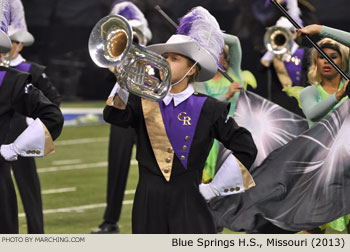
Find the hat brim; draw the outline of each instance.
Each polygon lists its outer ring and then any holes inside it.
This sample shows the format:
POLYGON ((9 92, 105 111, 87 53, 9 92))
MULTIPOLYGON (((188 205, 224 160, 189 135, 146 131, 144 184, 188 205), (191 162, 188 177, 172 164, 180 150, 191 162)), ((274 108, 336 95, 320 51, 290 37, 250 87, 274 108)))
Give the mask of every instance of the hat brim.
POLYGON ((0 31, 0 53, 6 53, 10 51, 12 47, 12 45, 11 41, 7 35, 6 34, 6 33, 1 30, 0 31))
POLYGON ((200 47, 196 41, 191 40, 189 41, 164 43, 160 44, 155 44, 149 46, 146 48, 156 53, 161 54, 168 52, 169 53, 177 53, 187 57, 198 63, 200 70, 197 79, 197 81, 201 82, 206 81, 214 77, 217 72, 217 65, 214 58, 210 54, 208 51, 200 47))
POLYGON ((34 38, 32 34, 26 31, 22 31, 21 30, 17 31, 8 37, 12 40, 10 41, 14 41, 18 42, 23 43, 23 46, 29 46, 33 44, 34 42, 34 38))

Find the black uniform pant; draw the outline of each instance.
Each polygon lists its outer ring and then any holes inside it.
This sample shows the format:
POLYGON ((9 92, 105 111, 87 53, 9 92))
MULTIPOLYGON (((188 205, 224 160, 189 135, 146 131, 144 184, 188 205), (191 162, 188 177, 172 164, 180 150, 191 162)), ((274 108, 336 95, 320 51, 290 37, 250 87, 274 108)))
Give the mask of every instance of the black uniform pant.
POLYGON ((13 183, 11 176, 10 167, 8 163, 3 163, 3 161, 0 165, 0 234, 14 234, 18 233, 18 217, 17 202, 15 189, 13 183))
POLYGON ((111 125, 110 132, 109 146, 108 161, 108 170, 107 193, 107 205, 104 216, 104 221, 114 223, 118 222, 121 212, 124 195, 130 163, 132 152, 133 145, 136 143, 136 131, 132 128, 124 128, 117 126, 111 125))
MULTIPOLYGON (((43 214, 41 192, 40 183, 34 158, 27 158, 19 156, 17 161, 11 162, 12 169, 21 198, 24 210, 26 215, 27 225, 27 229, 29 234, 40 234, 44 233, 43 214)), ((11 127, 9 135, 9 143, 13 142, 27 127, 26 118, 25 116, 16 113, 11 122, 11 127)))
POLYGON ((27 229, 29 234, 44 234, 43 214, 41 192, 40 183, 36 168, 36 166, 34 158, 18 157, 17 161, 11 163, 12 168, 13 172, 17 185, 21 198, 24 209, 26 215, 27 225, 27 229))
POLYGON ((156 174, 148 168, 139 165, 139 179, 134 201, 132 213, 132 233, 137 234, 216 234, 216 229, 212 215, 205 200, 199 191, 199 186, 202 175, 202 170, 189 170, 183 173, 175 175, 177 169, 185 169, 179 166, 179 162, 172 166, 172 174, 169 182, 160 174, 156 174))

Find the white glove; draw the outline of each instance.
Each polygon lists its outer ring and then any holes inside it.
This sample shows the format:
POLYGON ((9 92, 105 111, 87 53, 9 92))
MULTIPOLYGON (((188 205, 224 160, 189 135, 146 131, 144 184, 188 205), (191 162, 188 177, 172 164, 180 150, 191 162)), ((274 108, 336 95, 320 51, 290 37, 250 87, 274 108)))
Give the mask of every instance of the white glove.
POLYGON ((215 175, 211 183, 207 184, 199 184, 199 190, 203 197, 208 201, 217 196, 223 196, 240 193, 244 192, 243 180, 241 171, 238 162, 232 154, 227 157, 225 161, 222 165, 219 170, 215 175))
POLYGON ((241 170, 239 165, 237 161, 233 155, 231 153, 226 159, 217 172, 211 182, 211 187, 215 186, 215 188, 219 193, 219 195, 224 196, 232 194, 235 194, 244 192, 243 179, 241 170))
POLYGON ((35 121, 34 120, 34 119, 30 117, 26 117, 26 122, 28 126, 35 121))
POLYGON ((0 149, 0 153, 6 161, 16 161, 18 157, 19 152, 15 145, 13 143, 11 144, 5 145, 1 145, 0 149))
POLYGON ((8 161, 13 161, 17 160, 18 155, 26 157, 40 157, 44 156, 45 152, 45 130, 41 121, 38 117, 34 122, 29 125, 16 139, 13 143, 5 145, 1 145, 0 152, 4 159, 8 161))
POLYGON ((274 54, 272 53, 273 52, 267 51, 261 59, 260 61, 262 62, 260 63, 266 67, 269 67, 274 57, 274 54))
POLYGON ((213 198, 220 195, 219 191, 216 189, 215 185, 213 185, 210 183, 206 184, 200 184, 199 186, 199 190, 200 192, 207 202, 211 200, 213 198))

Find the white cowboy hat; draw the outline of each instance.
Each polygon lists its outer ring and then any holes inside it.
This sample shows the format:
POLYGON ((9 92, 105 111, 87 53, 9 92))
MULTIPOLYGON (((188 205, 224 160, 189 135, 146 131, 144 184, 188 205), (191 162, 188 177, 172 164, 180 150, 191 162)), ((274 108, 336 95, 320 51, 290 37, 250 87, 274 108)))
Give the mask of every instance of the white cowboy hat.
POLYGON ((176 53, 187 57, 198 63, 200 70, 198 76, 197 81, 201 82, 206 81, 214 77, 217 72, 217 65, 215 60, 213 56, 205 49, 199 45, 197 41, 188 36, 184 35, 172 35, 166 43, 156 44, 148 46, 147 49, 159 54, 167 53, 176 53))
POLYGON ((34 38, 32 34, 28 32, 25 17, 24 9, 21 0, 12 0, 10 1, 9 2, 11 7, 10 24, 8 27, 8 35, 11 40, 17 42, 23 43, 24 46, 29 46, 33 44, 34 42, 34 38))
POLYGON ((11 41, 8 36, 7 36, 5 32, 3 32, 0 28, 0 53, 6 53, 10 51, 12 47, 11 41))
POLYGON ((34 42, 34 38, 32 34, 27 31, 23 30, 19 30, 13 31, 11 29, 10 30, 11 26, 9 26, 9 37, 11 40, 12 41, 23 43, 23 46, 29 46, 33 44, 34 42))
POLYGON ((294 33, 295 31, 296 33, 296 30, 292 23, 285 17, 283 16, 281 17, 277 20, 277 21, 275 25, 279 27, 282 27, 287 29, 294 33))

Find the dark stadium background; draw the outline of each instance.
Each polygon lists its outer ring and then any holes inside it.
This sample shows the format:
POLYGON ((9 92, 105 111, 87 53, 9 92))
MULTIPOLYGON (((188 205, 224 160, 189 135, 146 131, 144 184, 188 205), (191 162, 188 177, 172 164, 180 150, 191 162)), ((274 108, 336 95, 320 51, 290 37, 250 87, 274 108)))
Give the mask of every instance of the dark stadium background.
MULTIPOLYGON (((91 29, 98 20, 109 13, 110 7, 114 0, 23 0, 28 28, 35 37, 36 41, 34 45, 25 49, 22 54, 28 59, 46 65, 50 76, 66 101, 87 100, 102 100, 106 98, 114 84, 114 77, 107 70, 96 67, 89 57, 87 46, 88 39, 91 29)), ((158 4, 175 21, 193 7, 201 5, 209 10, 218 20, 222 29, 229 33, 236 35, 240 38, 243 52, 242 69, 252 71, 258 82, 258 88, 254 91, 266 97, 266 75, 259 70, 259 61, 263 50, 262 37, 265 27, 254 18, 254 10, 261 10, 266 0, 175 0, 135 0, 134 2, 143 10, 153 33, 152 43, 164 42, 175 31, 153 7, 158 4)), ((348 12, 350 4, 348 0, 334 0, 330 1, 308 0, 317 9, 311 16, 318 23, 345 30, 350 32, 350 21, 348 12)), ((273 25, 280 14, 272 6, 261 14, 265 15, 265 25, 273 25)))

